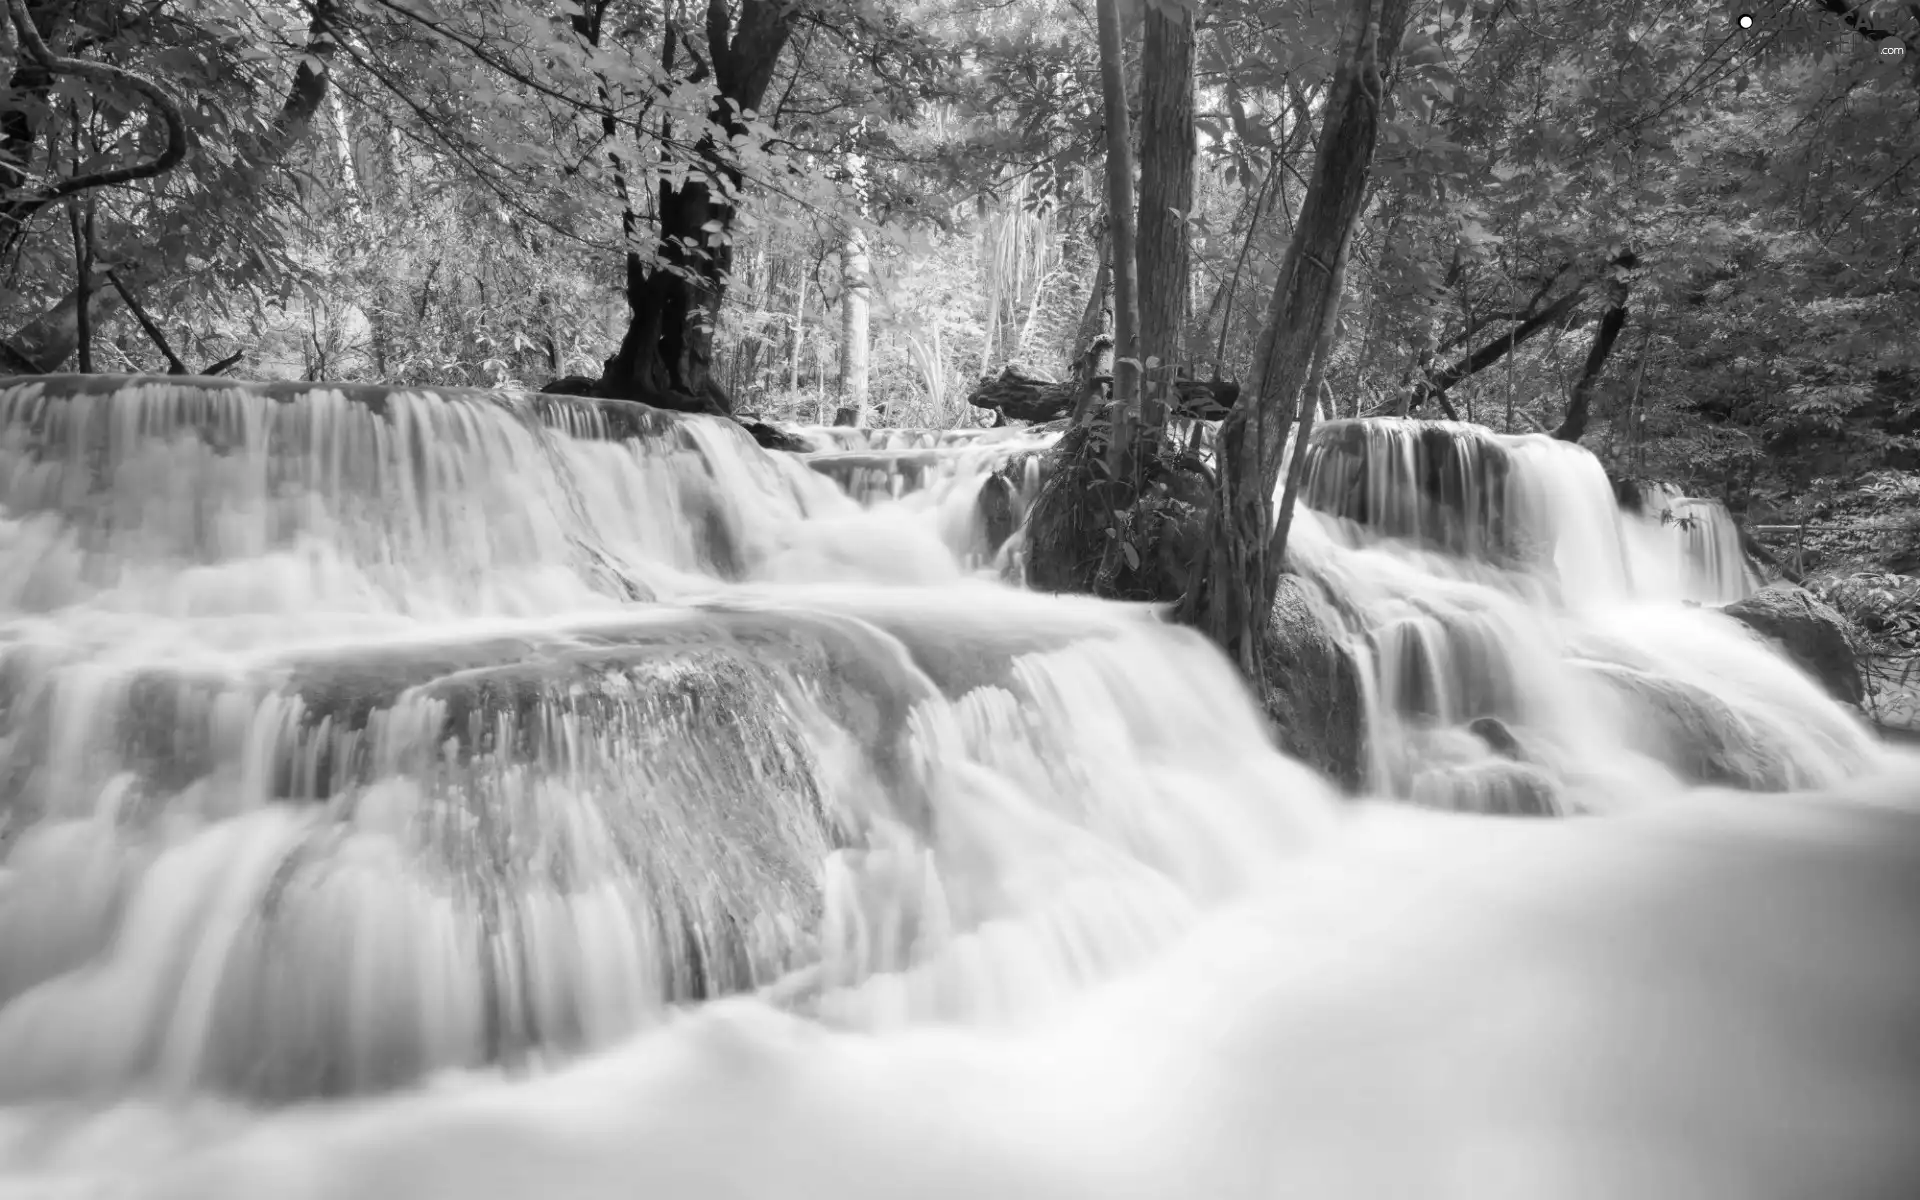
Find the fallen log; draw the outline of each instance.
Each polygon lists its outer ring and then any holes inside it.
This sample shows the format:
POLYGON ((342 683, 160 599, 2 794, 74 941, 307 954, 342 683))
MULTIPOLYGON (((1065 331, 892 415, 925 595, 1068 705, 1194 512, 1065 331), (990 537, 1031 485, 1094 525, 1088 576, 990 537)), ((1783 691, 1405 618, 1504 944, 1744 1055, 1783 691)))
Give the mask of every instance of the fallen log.
MULTIPOLYGON (((984 377, 968 396, 969 405, 997 412, 1005 419, 1045 422, 1068 416, 1079 399, 1083 384, 1078 380, 1059 381, 1009 365, 996 377, 984 377)), ((1239 395, 1239 385, 1233 381, 1175 380, 1168 406, 1174 416, 1209 421, 1222 420, 1239 395)), ((1110 387, 1111 375, 1099 374, 1087 381, 1098 388, 1110 387)))

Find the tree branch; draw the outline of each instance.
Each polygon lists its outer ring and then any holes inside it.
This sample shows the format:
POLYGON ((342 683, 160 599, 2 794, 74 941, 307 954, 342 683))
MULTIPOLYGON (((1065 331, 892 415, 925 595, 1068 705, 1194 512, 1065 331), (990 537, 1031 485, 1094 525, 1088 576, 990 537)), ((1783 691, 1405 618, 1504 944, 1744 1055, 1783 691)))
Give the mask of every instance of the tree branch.
POLYGON ((167 360, 169 375, 186 375, 191 373, 182 360, 176 355, 162 332, 132 292, 118 276, 116 271, 110 270, 105 274, 108 280, 119 294, 151 341, 167 360))
POLYGON ((121 184, 164 174, 186 158, 188 149, 184 119, 176 103, 158 84, 137 72, 103 63, 57 56, 49 48, 31 19, 25 0, 8 0, 8 10, 25 55, 51 74, 73 76, 101 86, 126 86, 139 93, 159 114, 167 136, 167 144, 156 159, 98 172, 74 175, 34 195, 11 203, 4 217, 17 229, 41 208, 61 198, 84 191, 121 184))
POLYGON ((1577 443, 1585 431, 1589 420, 1592 397, 1608 359, 1628 316, 1629 285, 1624 273, 1619 271, 1609 283, 1609 300, 1581 374, 1573 389, 1568 409, 1562 423, 1553 433, 1554 438, 1577 443))

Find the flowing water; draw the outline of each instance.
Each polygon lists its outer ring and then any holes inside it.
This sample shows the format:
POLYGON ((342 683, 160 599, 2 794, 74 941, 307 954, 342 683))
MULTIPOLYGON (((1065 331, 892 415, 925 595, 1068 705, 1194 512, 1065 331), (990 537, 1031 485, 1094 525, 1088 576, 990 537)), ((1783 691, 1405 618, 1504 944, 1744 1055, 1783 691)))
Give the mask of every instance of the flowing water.
POLYGON ((470 393, 69 377, 0 384, 0 1195, 225 1196, 1908 1196, 1920 1178, 1919 772, 1712 604, 1742 591, 1713 540, 1619 512, 1597 463, 1573 446, 1439 425, 1333 422, 1315 438, 1294 556, 1363 671, 1373 800, 1352 799, 1272 749, 1262 718, 1221 656, 1149 609, 1019 591, 1017 523, 1040 483, 1037 438, 1005 431, 942 436, 811 430, 813 455, 767 454, 732 424, 615 405, 470 393), (1575 815, 1522 822, 1473 811, 1575 815))

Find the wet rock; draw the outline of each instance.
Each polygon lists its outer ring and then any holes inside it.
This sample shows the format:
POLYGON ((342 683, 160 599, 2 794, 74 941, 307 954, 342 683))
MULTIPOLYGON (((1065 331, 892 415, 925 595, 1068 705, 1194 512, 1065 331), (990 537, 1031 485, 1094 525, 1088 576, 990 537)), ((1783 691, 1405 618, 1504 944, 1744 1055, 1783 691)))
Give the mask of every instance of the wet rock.
POLYGON ((1784 655, 1819 682, 1836 699, 1858 705, 1864 698, 1861 668, 1854 647, 1853 633, 1844 617, 1801 587, 1776 583, 1724 607, 1723 611, 1775 645, 1784 655))
POLYGON ((1610 663, 1588 662, 1581 665, 1606 682, 1623 703, 1634 744, 1664 764, 1685 782, 1765 792, 1787 791, 1801 783, 1787 754, 1772 745, 1728 704, 1706 690, 1684 682, 1610 663))
POLYGON ((976 508, 981 536, 988 556, 995 554, 1016 531, 1019 519, 1016 486, 1004 471, 996 471, 983 484, 976 498, 976 508))
POLYGON ((1414 780, 1410 801, 1421 806, 1494 816, 1551 817, 1563 814, 1556 782, 1542 768, 1501 758, 1473 764, 1453 764, 1420 773, 1414 780))
POLYGON ((580 375, 570 375, 555 379, 542 386, 539 390, 542 394, 588 397, 594 396, 599 382, 596 378, 580 375))
POLYGON ((1524 558, 1536 548, 1522 544, 1507 518, 1506 501, 1511 462, 1508 449, 1490 431, 1450 422, 1347 420, 1327 421, 1314 431, 1307 458, 1307 473, 1300 500, 1315 510, 1351 520, 1387 536, 1418 541, 1451 553, 1499 563, 1524 558))
POLYGON ((1315 583, 1292 575, 1282 576, 1270 622, 1262 666, 1261 700, 1283 751, 1320 771, 1349 792, 1357 792, 1364 781, 1365 712, 1359 665, 1345 646, 1337 616, 1315 583))
POLYGON ((743 420, 739 422, 762 448, 797 453, 806 453, 815 449, 810 441, 798 434, 769 423, 755 420, 743 420))
POLYGON ((1519 743, 1508 726, 1497 717, 1483 716, 1472 721, 1468 727, 1469 732, 1480 738, 1494 752, 1504 758, 1520 762, 1524 757, 1519 743))

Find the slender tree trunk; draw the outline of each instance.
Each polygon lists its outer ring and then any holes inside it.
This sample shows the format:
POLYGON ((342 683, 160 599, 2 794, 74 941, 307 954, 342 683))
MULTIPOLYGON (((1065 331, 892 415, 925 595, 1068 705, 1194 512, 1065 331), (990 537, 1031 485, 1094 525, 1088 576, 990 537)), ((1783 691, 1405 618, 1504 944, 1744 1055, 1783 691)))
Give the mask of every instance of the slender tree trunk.
POLYGON ((1105 116, 1107 201, 1112 250, 1116 342, 1114 354, 1114 418, 1110 444, 1116 459, 1130 442, 1139 396, 1139 300, 1136 274, 1135 215, 1132 154, 1127 103, 1123 38, 1117 0, 1096 0, 1105 116))
POLYGON ((1077 369, 1095 340, 1107 332, 1109 321, 1109 298, 1112 282, 1109 231, 1103 214, 1094 239, 1098 262, 1094 279, 1076 333, 1069 360, 1077 369))
POLYGON ((1142 76, 1141 179, 1138 245, 1139 354, 1147 366, 1141 402, 1142 430, 1157 430, 1164 423, 1165 399, 1178 370, 1190 296, 1188 216, 1193 205, 1193 171, 1196 148, 1193 118, 1193 15, 1183 3, 1146 6, 1142 76))
POLYGON ((869 263, 865 234, 857 227, 850 227, 843 245, 842 336, 839 386, 842 405, 853 408, 856 426, 864 427, 867 423, 869 391, 869 263))
POLYGON ((1409 16, 1413 0, 1353 0, 1337 74, 1325 102, 1313 174, 1275 288, 1252 376, 1222 427, 1218 454, 1220 494, 1210 515, 1204 576, 1190 584, 1183 609, 1234 658, 1248 678, 1258 677, 1277 573, 1269 569, 1266 553, 1274 527, 1273 497, 1283 449, 1331 311, 1338 305, 1338 265, 1364 203, 1383 102, 1384 84, 1409 16))
POLYGON ((1220 328, 1214 356, 1214 373, 1216 377, 1222 365, 1238 284, 1252 243, 1260 225, 1260 221, 1274 193, 1283 168, 1279 153, 1276 149, 1272 154, 1269 171, 1254 202, 1245 236, 1236 258, 1233 271, 1223 290, 1221 301, 1220 328))
POLYGON ((1577 443, 1585 432, 1590 419, 1593 395, 1597 389, 1604 369, 1628 316, 1629 285, 1623 270, 1617 269, 1608 286, 1608 306, 1601 319, 1580 376, 1572 388, 1569 406, 1562 423, 1553 434, 1558 439, 1577 443))
POLYGON ((797 395, 799 390, 800 364, 804 336, 806 304, 809 279, 803 266, 798 272, 797 292, 795 304, 789 370, 789 392, 797 395))
POLYGON ((1335 268, 1333 284, 1335 302, 1329 306, 1315 351, 1311 372, 1303 394, 1301 409, 1273 533, 1267 549, 1267 577, 1264 582, 1269 595, 1277 593, 1279 575, 1283 572, 1290 531, 1299 490, 1302 485, 1306 458, 1337 330, 1340 297, 1346 274, 1353 239, 1349 237, 1343 246, 1335 268))
POLYGON ((77 293, 75 309, 76 315, 76 345, 79 371, 85 375, 93 372, 92 344, 94 327, 91 320, 90 289, 94 267, 93 241, 94 227, 94 207, 89 196, 87 201, 69 200, 68 213, 73 243, 77 293))

